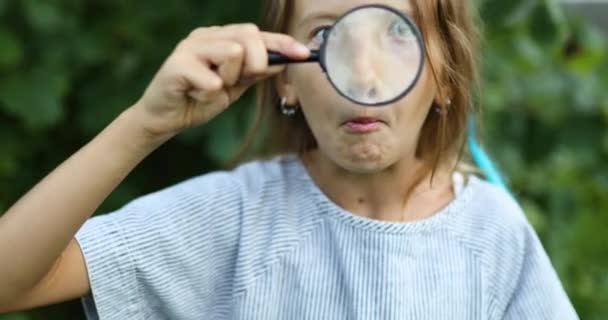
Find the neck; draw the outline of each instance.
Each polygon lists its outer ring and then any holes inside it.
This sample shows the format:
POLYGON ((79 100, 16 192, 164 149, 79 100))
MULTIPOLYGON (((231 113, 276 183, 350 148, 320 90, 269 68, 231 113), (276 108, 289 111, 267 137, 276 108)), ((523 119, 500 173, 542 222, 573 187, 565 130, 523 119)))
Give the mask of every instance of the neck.
POLYGON ((357 173, 346 170, 317 151, 313 151, 303 156, 303 161, 311 177, 318 186, 331 200, 344 209, 354 214, 377 220, 392 221, 411 221, 425 218, 431 216, 450 202, 454 197, 451 178, 451 171, 445 167, 438 168, 431 180, 431 173, 426 174, 423 179, 417 182, 418 173, 423 167, 423 163, 419 160, 405 158, 382 170, 371 173, 357 173))

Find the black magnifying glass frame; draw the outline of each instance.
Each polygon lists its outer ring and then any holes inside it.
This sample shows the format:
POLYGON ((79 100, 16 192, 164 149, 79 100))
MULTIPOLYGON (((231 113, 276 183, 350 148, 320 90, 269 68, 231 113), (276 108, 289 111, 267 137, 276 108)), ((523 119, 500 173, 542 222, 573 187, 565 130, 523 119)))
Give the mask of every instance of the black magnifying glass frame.
POLYGON ((334 89, 343 97, 352 102, 360 105, 373 107, 389 105, 401 99, 405 96, 410 93, 420 79, 425 64, 426 52, 421 31, 411 18, 402 12, 392 7, 381 4, 370 4, 353 8, 348 11, 339 18, 325 33, 323 42, 318 50, 311 50, 310 56, 306 59, 300 60, 292 59, 276 52, 268 51, 268 61, 269 65, 275 65, 297 63, 303 63, 318 62, 323 71, 334 89), (355 11, 364 10, 371 8, 381 9, 389 11, 402 19, 412 30, 417 41, 421 59, 413 81, 398 95, 388 100, 372 103, 361 102, 348 96, 339 89, 329 75, 327 71, 326 60, 328 39, 335 26, 355 11))

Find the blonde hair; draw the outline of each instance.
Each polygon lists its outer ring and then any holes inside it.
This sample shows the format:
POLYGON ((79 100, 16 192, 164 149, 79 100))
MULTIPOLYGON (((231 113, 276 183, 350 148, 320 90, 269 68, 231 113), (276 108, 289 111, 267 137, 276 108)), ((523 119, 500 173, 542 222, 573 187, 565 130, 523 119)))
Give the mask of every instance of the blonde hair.
MULTIPOLYGON (((438 87, 438 98, 434 101, 421 130, 416 152, 416 157, 425 163, 409 191, 430 173, 434 174, 439 165, 450 163, 456 163, 466 171, 475 171, 471 165, 466 165, 462 159, 464 154, 467 117, 471 111, 473 89, 477 81, 476 59, 478 35, 477 28, 477 17, 469 1, 455 0, 412 0, 413 18, 420 27, 426 48, 428 65, 438 87), (446 104, 448 98, 452 103, 446 104)), ((263 154, 270 156, 283 153, 297 153, 301 155, 317 147, 316 141, 301 111, 295 117, 285 117, 278 110, 279 98, 272 79, 268 79, 259 85, 257 93, 257 109, 254 123, 240 152, 239 157, 244 154, 262 127, 266 129, 263 154)), ((265 0, 261 25, 261 29, 269 32, 289 33, 289 22, 293 14, 294 0, 265 0)))

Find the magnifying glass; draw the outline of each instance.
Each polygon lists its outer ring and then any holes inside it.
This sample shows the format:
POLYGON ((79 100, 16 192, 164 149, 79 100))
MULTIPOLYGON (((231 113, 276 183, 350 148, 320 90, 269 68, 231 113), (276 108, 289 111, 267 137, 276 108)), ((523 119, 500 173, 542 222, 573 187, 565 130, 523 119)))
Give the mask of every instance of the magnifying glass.
POLYGON ((396 9, 383 5, 374 4, 357 7, 349 11, 337 20, 324 34, 324 40, 319 50, 312 50, 309 58, 305 60, 294 60, 275 52, 269 52, 269 65, 293 63, 318 62, 330 82, 340 95, 353 102, 365 106, 381 106, 393 103, 409 93, 421 76, 425 53, 421 33, 412 20, 396 9))

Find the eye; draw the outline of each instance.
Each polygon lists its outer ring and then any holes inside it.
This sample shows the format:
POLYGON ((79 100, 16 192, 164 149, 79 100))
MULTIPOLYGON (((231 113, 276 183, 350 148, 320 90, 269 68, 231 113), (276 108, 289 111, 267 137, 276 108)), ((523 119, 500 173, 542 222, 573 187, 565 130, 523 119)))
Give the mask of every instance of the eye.
POLYGON ((391 23, 389 30, 390 35, 400 38, 405 38, 409 37, 413 34, 412 31, 411 27, 405 22, 404 21, 399 19, 391 23))
POLYGON ((320 45, 324 43, 327 38, 328 32, 329 31, 331 27, 329 26, 321 26, 321 27, 314 29, 312 33, 311 32, 312 38, 312 40, 315 44, 320 45))

